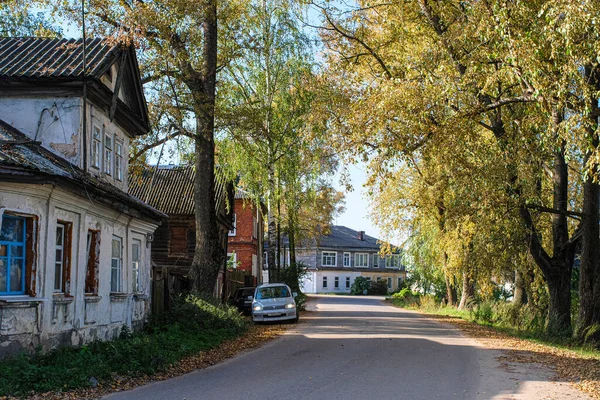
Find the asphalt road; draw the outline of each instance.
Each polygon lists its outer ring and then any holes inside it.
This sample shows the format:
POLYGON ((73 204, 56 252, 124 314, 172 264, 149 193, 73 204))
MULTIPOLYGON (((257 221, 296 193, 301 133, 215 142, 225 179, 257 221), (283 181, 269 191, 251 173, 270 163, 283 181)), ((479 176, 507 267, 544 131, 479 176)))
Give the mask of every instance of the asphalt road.
POLYGON ((152 383, 131 391, 113 394, 109 399, 207 399, 283 399, 533 399, 589 399, 566 383, 552 381, 552 372, 537 364, 522 364, 500 361, 501 351, 484 347, 474 340, 464 337, 454 328, 431 320, 417 313, 394 308, 383 303, 380 297, 316 296, 310 301, 309 311, 301 317, 301 323, 293 327, 283 336, 259 349, 244 353, 221 364, 166 381, 152 383))

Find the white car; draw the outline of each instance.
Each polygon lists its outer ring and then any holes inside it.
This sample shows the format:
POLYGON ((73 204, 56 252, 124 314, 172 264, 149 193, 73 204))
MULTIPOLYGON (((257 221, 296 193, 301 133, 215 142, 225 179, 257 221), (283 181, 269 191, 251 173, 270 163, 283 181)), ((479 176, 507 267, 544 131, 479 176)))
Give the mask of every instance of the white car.
POLYGON ((292 292, 290 288, 286 284, 280 283, 271 283, 258 286, 255 290, 252 303, 252 320, 255 322, 265 322, 291 320, 298 323, 299 316, 296 307, 295 298, 297 294, 292 292))

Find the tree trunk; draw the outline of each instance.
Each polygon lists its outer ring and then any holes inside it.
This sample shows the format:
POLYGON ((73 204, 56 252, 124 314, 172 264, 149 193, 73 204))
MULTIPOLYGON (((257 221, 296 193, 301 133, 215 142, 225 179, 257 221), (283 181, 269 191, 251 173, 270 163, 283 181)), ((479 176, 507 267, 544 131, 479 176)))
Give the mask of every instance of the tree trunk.
MULTIPOLYGON (((281 198, 279 195, 279 189, 280 185, 278 185, 277 209, 277 217, 276 230, 277 238, 276 236, 277 244, 277 281, 280 281, 281 277, 281 227, 280 223, 281 213, 281 198)), ((285 253, 284 256, 285 258, 285 253)))
POLYGON ((460 303, 458 309, 461 310, 466 309, 470 300, 474 298, 475 288, 474 281, 470 277, 468 272, 464 270, 463 275, 463 281, 461 297, 460 303))
POLYGON ((196 105, 195 168, 194 192, 196 233, 195 253, 190 272, 193 289, 208 296, 214 295, 215 286, 220 268, 224 266, 225 256, 220 244, 218 227, 215 211, 214 184, 214 117, 217 62, 217 9, 215 0, 210 0, 203 26, 204 36, 202 76, 189 77, 189 84, 195 86, 193 91, 196 105))
MULTIPOLYGON (((580 302, 577 335, 583 341, 590 327, 600 323, 600 236, 599 222, 600 218, 599 206, 600 186, 592 180, 597 176, 598 169, 597 165, 588 165, 589 171, 585 176, 583 191, 583 216, 581 225, 582 233, 582 247, 579 282, 579 288, 580 302)), ((587 140, 591 148, 587 150, 586 159, 588 163, 592 151, 598 148, 599 142, 595 132, 597 118, 592 113, 590 124, 586 129, 587 140)), ((597 73, 588 65, 584 70, 589 83, 597 88, 600 84, 597 73)), ((594 110, 598 104, 598 99, 593 97, 590 100, 590 109, 594 110)), ((600 337, 588 338, 597 342, 600 337)))
MULTIPOLYGON (((548 286, 550 300, 547 332, 552 335, 566 335, 570 333, 571 327, 570 309, 571 301, 570 283, 575 251, 576 240, 569 240, 567 219, 568 203, 568 172, 565 157, 565 146, 563 142, 561 147, 554 152, 553 181, 553 208, 559 212, 552 214, 552 234, 553 256, 549 256, 542 246, 540 235, 534 225, 529 209, 523 204, 520 209, 521 218, 528 230, 527 238, 528 246, 531 255, 542 272, 548 286)), ((556 130, 561 120, 561 116, 556 109, 553 113, 553 121, 556 130)))
POLYGON ((268 190, 268 229, 267 233, 268 249, 267 257, 268 263, 269 281, 271 282, 275 280, 276 255, 275 256, 277 243, 276 236, 276 221, 274 213, 275 193, 275 172, 273 163, 269 163, 268 190))
POLYGON ((290 266, 296 266, 296 248, 295 244, 296 240, 295 230, 296 228, 295 219, 292 214, 293 210, 288 210, 288 236, 290 256, 290 266))
POLYGON ((451 280, 446 271, 448 256, 445 250, 443 254, 444 262, 444 266, 443 266, 446 288, 447 306, 456 306, 457 302, 457 293, 455 284, 453 280, 451 280))
POLYGON ((547 331, 553 335, 564 336, 570 335, 571 331, 571 268, 565 268, 564 263, 560 262, 554 266, 553 271, 557 274, 550 279, 547 279, 550 303, 549 307, 547 331))
POLYGON ((525 289, 525 285, 522 273, 518 270, 515 270, 515 285, 513 299, 513 304, 517 306, 521 306, 525 304, 527 298, 525 289))

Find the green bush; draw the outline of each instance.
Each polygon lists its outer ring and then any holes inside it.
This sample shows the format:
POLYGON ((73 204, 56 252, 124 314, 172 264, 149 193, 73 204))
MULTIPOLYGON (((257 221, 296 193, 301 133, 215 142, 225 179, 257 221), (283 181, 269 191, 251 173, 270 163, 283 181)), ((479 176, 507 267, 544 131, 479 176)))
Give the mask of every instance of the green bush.
POLYGON ((302 262, 298 262, 285 267, 281 269, 279 275, 280 281, 286 284, 295 292, 300 293, 300 283, 308 273, 308 266, 302 262))
POLYGON ((410 289, 406 287, 405 287, 398 291, 398 292, 393 294, 392 297, 394 299, 398 299, 403 300, 407 299, 408 296, 412 296, 412 293, 410 289))
POLYGON ((108 382, 115 376, 137 376, 166 370, 169 366, 182 358, 217 346, 225 340, 236 337, 246 329, 246 322, 233 307, 221 306, 192 295, 176 299, 173 312, 152 321, 143 332, 133 333, 127 329, 121 331, 120 338, 109 342, 94 342, 79 348, 65 347, 47 354, 20 355, 0 361, 0 396, 24 396, 35 392, 58 391, 91 386, 93 381, 108 382))
POLYGON ((487 324, 491 324, 495 322, 493 303, 489 301, 486 301, 479 304, 475 307, 473 312, 475 320, 487 324))
POLYGON ((387 284, 385 280, 379 280, 377 281, 372 281, 370 286, 368 290, 368 294, 371 295, 387 295, 387 284))
POLYGON ((297 310, 305 310, 306 308, 306 303, 308 298, 305 294, 301 293, 298 293, 297 297, 295 299, 297 310))
POLYGON ((360 295, 367 294, 370 287, 371 281, 366 279, 365 277, 359 276, 358 278, 357 276, 351 286, 351 294, 356 295, 360 295))
POLYGON ((420 306, 420 294, 417 292, 412 292, 407 286, 398 292, 393 294, 391 297, 392 303, 399 306, 408 307, 416 307, 420 306))

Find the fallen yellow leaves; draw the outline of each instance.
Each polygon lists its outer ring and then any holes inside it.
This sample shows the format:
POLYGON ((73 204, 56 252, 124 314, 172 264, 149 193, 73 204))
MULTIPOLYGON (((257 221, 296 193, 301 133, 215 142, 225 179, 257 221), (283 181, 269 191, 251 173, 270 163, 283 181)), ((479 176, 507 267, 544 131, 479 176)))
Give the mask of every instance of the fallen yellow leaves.
POLYGON ((172 366, 165 372, 149 376, 131 377, 115 376, 110 383, 100 383, 96 388, 82 389, 64 392, 53 392, 37 394, 29 398, 34 400, 51 399, 85 399, 98 398, 111 392, 129 390, 152 381, 160 381, 191 372, 195 370, 209 367, 234 356, 243 351, 255 348, 279 336, 289 328, 290 324, 277 324, 273 325, 252 325, 243 336, 226 341, 216 348, 181 360, 172 366))
POLYGON ((428 317, 444 323, 449 323, 459 328, 470 337, 474 338, 486 346, 502 350, 507 354, 499 360, 524 363, 540 363, 552 367, 556 374, 557 378, 571 383, 581 390, 600 400, 600 360, 597 355, 589 354, 584 354, 580 351, 552 346, 514 337, 490 327, 484 326, 455 317, 428 315, 428 317))

